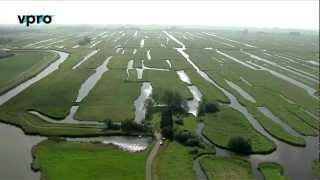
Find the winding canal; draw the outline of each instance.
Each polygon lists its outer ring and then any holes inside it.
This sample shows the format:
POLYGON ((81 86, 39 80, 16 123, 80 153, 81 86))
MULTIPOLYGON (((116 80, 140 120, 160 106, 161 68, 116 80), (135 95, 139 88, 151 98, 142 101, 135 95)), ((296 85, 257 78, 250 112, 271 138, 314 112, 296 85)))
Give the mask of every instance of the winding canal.
MULTIPOLYGON (((253 174, 257 179, 262 180, 263 178, 261 174, 257 169, 257 167, 260 162, 271 161, 277 162, 283 166, 286 176, 293 180, 302 180, 300 179, 316 180, 317 179, 312 172, 311 164, 312 160, 318 159, 318 137, 304 137, 306 141, 306 147, 296 147, 285 143, 274 138, 267 132, 247 109, 239 103, 236 97, 226 90, 219 85, 213 80, 204 72, 199 69, 193 62, 189 57, 189 55, 185 52, 186 46, 172 35, 164 31, 167 36, 181 46, 181 48, 175 48, 197 72, 200 76, 213 85, 222 92, 228 98, 230 102, 229 106, 243 114, 252 126, 259 132, 271 140, 277 145, 277 149, 273 153, 266 155, 252 155, 248 157, 249 161, 251 162, 253 174)), ((229 155, 224 151, 217 151, 218 157, 220 152, 224 155, 229 155)))

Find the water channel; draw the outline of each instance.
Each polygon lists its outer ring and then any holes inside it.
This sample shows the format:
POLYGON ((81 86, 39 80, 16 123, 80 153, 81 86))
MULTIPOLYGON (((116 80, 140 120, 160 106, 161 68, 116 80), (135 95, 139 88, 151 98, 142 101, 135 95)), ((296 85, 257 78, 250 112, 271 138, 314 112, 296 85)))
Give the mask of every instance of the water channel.
MULTIPOLYGON (((180 45, 181 45, 181 48, 175 48, 187 61, 197 72, 200 76, 220 90, 227 96, 230 102, 229 106, 243 114, 252 126, 259 132, 266 137, 271 140, 277 145, 277 149, 273 153, 266 155, 262 155, 258 154, 249 156, 248 158, 251 163, 252 167, 253 174, 257 179, 262 180, 263 178, 261 174, 257 169, 258 164, 261 162, 270 161, 277 162, 283 166, 286 176, 293 180, 299 180, 304 179, 309 180, 313 180, 317 179, 312 172, 311 164, 312 160, 318 159, 318 137, 304 137, 306 141, 306 147, 298 147, 287 144, 274 138, 267 132, 247 109, 238 102, 237 98, 219 85, 213 80, 204 72, 199 69, 190 59, 188 54, 183 50, 187 50, 186 49, 185 45, 178 40, 173 36, 167 32, 164 32, 168 37, 180 45)), ((217 155, 228 155, 229 153, 224 150, 217 151, 217 155)))

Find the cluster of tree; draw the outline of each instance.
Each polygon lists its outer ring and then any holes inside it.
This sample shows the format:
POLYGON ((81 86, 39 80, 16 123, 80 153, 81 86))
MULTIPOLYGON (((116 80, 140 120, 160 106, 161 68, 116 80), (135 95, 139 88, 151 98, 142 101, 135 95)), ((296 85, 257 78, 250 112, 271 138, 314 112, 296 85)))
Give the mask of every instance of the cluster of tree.
POLYGON ((91 38, 87 36, 84 36, 86 37, 82 37, 84 38, 80 40, 78 44, 82 46, 87 45, 91 43, 91 38))
POLYGON ((142 124, 137 123, 132 120, 126 120, 121 123, 121 130, 128 132, 146 132, 150 130, 150 129, 142 124))
POLYGON ((205 115, 205 113, 215 113, 219 111, 219 106, 217 102, 208 102, 208 101, 204 99, 200 104, 199 107, 198 111, 198 115, 201 116, 205 115))
MULTIPOLYGON (((167 108, 166 108, 161 111, 161 117, 160 126, 162 135, 166 138, 170 140, 174 140, 173 139, 181 143, 182 144, 189 146, 197 146, 201 147, 202 146, 199 137, 198 137, 189 131, 187 130, 178 131, 174 129, 173 124, 173 113, 167 108)), ((183 120, 179 118, 179 119, 174 122, 178 123, 183 123, 183 120)))
POLYGON ((194 135, 194 134, 187 130, 183 130, 181 131, 175 132, 174 135, 175 140, 176 140, 181 143, 188 146, 197 146, 201 147, 202 145, 200 140, 198 136, 194 135))
POLYGON ((111 119, 107 119, 104 121, 105 129, 108 130, 120 130, 121 129, 121 125, 117 123, 113 123, 111 119))
POLYGON ((154 102, 152 99, 147 99, 144 105, 145 105, 146 111, 145 116, 145 120, 150 120, 152 117, 154 102))
POLYGON ((250 140, 239 136, 235 136, 237 137, 233 137, 229 140, 228 145, 228 147, 233 151, 240 154, 246 154, 246 155, 251 153, 252 151, 251 143, 250 140))
POLYGON ((135 122, 131 119, 126 120, 120 123, 115 123, 111 121, 113 120, 108 119, 104 121, 105 126, 105 130, 121 130, 125 132, 145 132, 150 131, 150 128, 141 124, 135 122))
POLYGON ((166 138, 172 140, 174 136, 173 123, 172 115, 172 111, 168 108, 164 108, 161 112, 161 117, 160 126, 162 135, 166 138))
POLYGON ((167 107, 167 108, 171 110, 173 114, 180 114, 185 112, 186 108, 186 103, 183 99, 181 95, 177 92, 173 91, 166 91, 162 94, 161 99, 161 101, 165 103, 167 107))
POLYGON ((165 91, 160 95, 162 96, 156 96, 156 99, 166 105, 162 110, 161 113, 161 119, 160 126, 162 134, 165 137, 172 140, 174 138, 173 121, 173 115, 176 114, 180 114, 184 113, 186 108, 186 104, 182 97, 179 93, 172 91, 165 91))
POLYGON ((181 116, 177 116, 174 118, 174 122, 178 125, 184 125, 184 122, 182 117, 181 116))

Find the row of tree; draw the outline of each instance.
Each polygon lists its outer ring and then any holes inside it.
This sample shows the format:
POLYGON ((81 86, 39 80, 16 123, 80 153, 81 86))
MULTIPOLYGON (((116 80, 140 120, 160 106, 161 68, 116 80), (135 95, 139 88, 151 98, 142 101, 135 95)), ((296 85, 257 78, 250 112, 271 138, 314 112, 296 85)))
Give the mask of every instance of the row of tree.
POLYGON ((133 119, 129 119, 124 121, 120 123, 115 123, 111 121, 113 120, 108 119, 104 121, 105 126, 105 130, 121 130, 125 132, 146 132, 151 131, 150 127, 146 126, 145 125, 134 122, 133 119))

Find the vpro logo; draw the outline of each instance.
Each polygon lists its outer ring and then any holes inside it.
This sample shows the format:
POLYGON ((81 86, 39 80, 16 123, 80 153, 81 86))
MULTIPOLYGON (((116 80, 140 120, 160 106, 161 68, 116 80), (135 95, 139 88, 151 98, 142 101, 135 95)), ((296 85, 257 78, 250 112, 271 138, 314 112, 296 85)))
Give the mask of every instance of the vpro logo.
POLYGON ((26 24, 27 28, 30 24, 35 24, 33 23, 40 24, 42 23, 49 24, 52 22, 52 17, 54 16, 50 15, 18 15, 18 19, 20 24, 26 24))

